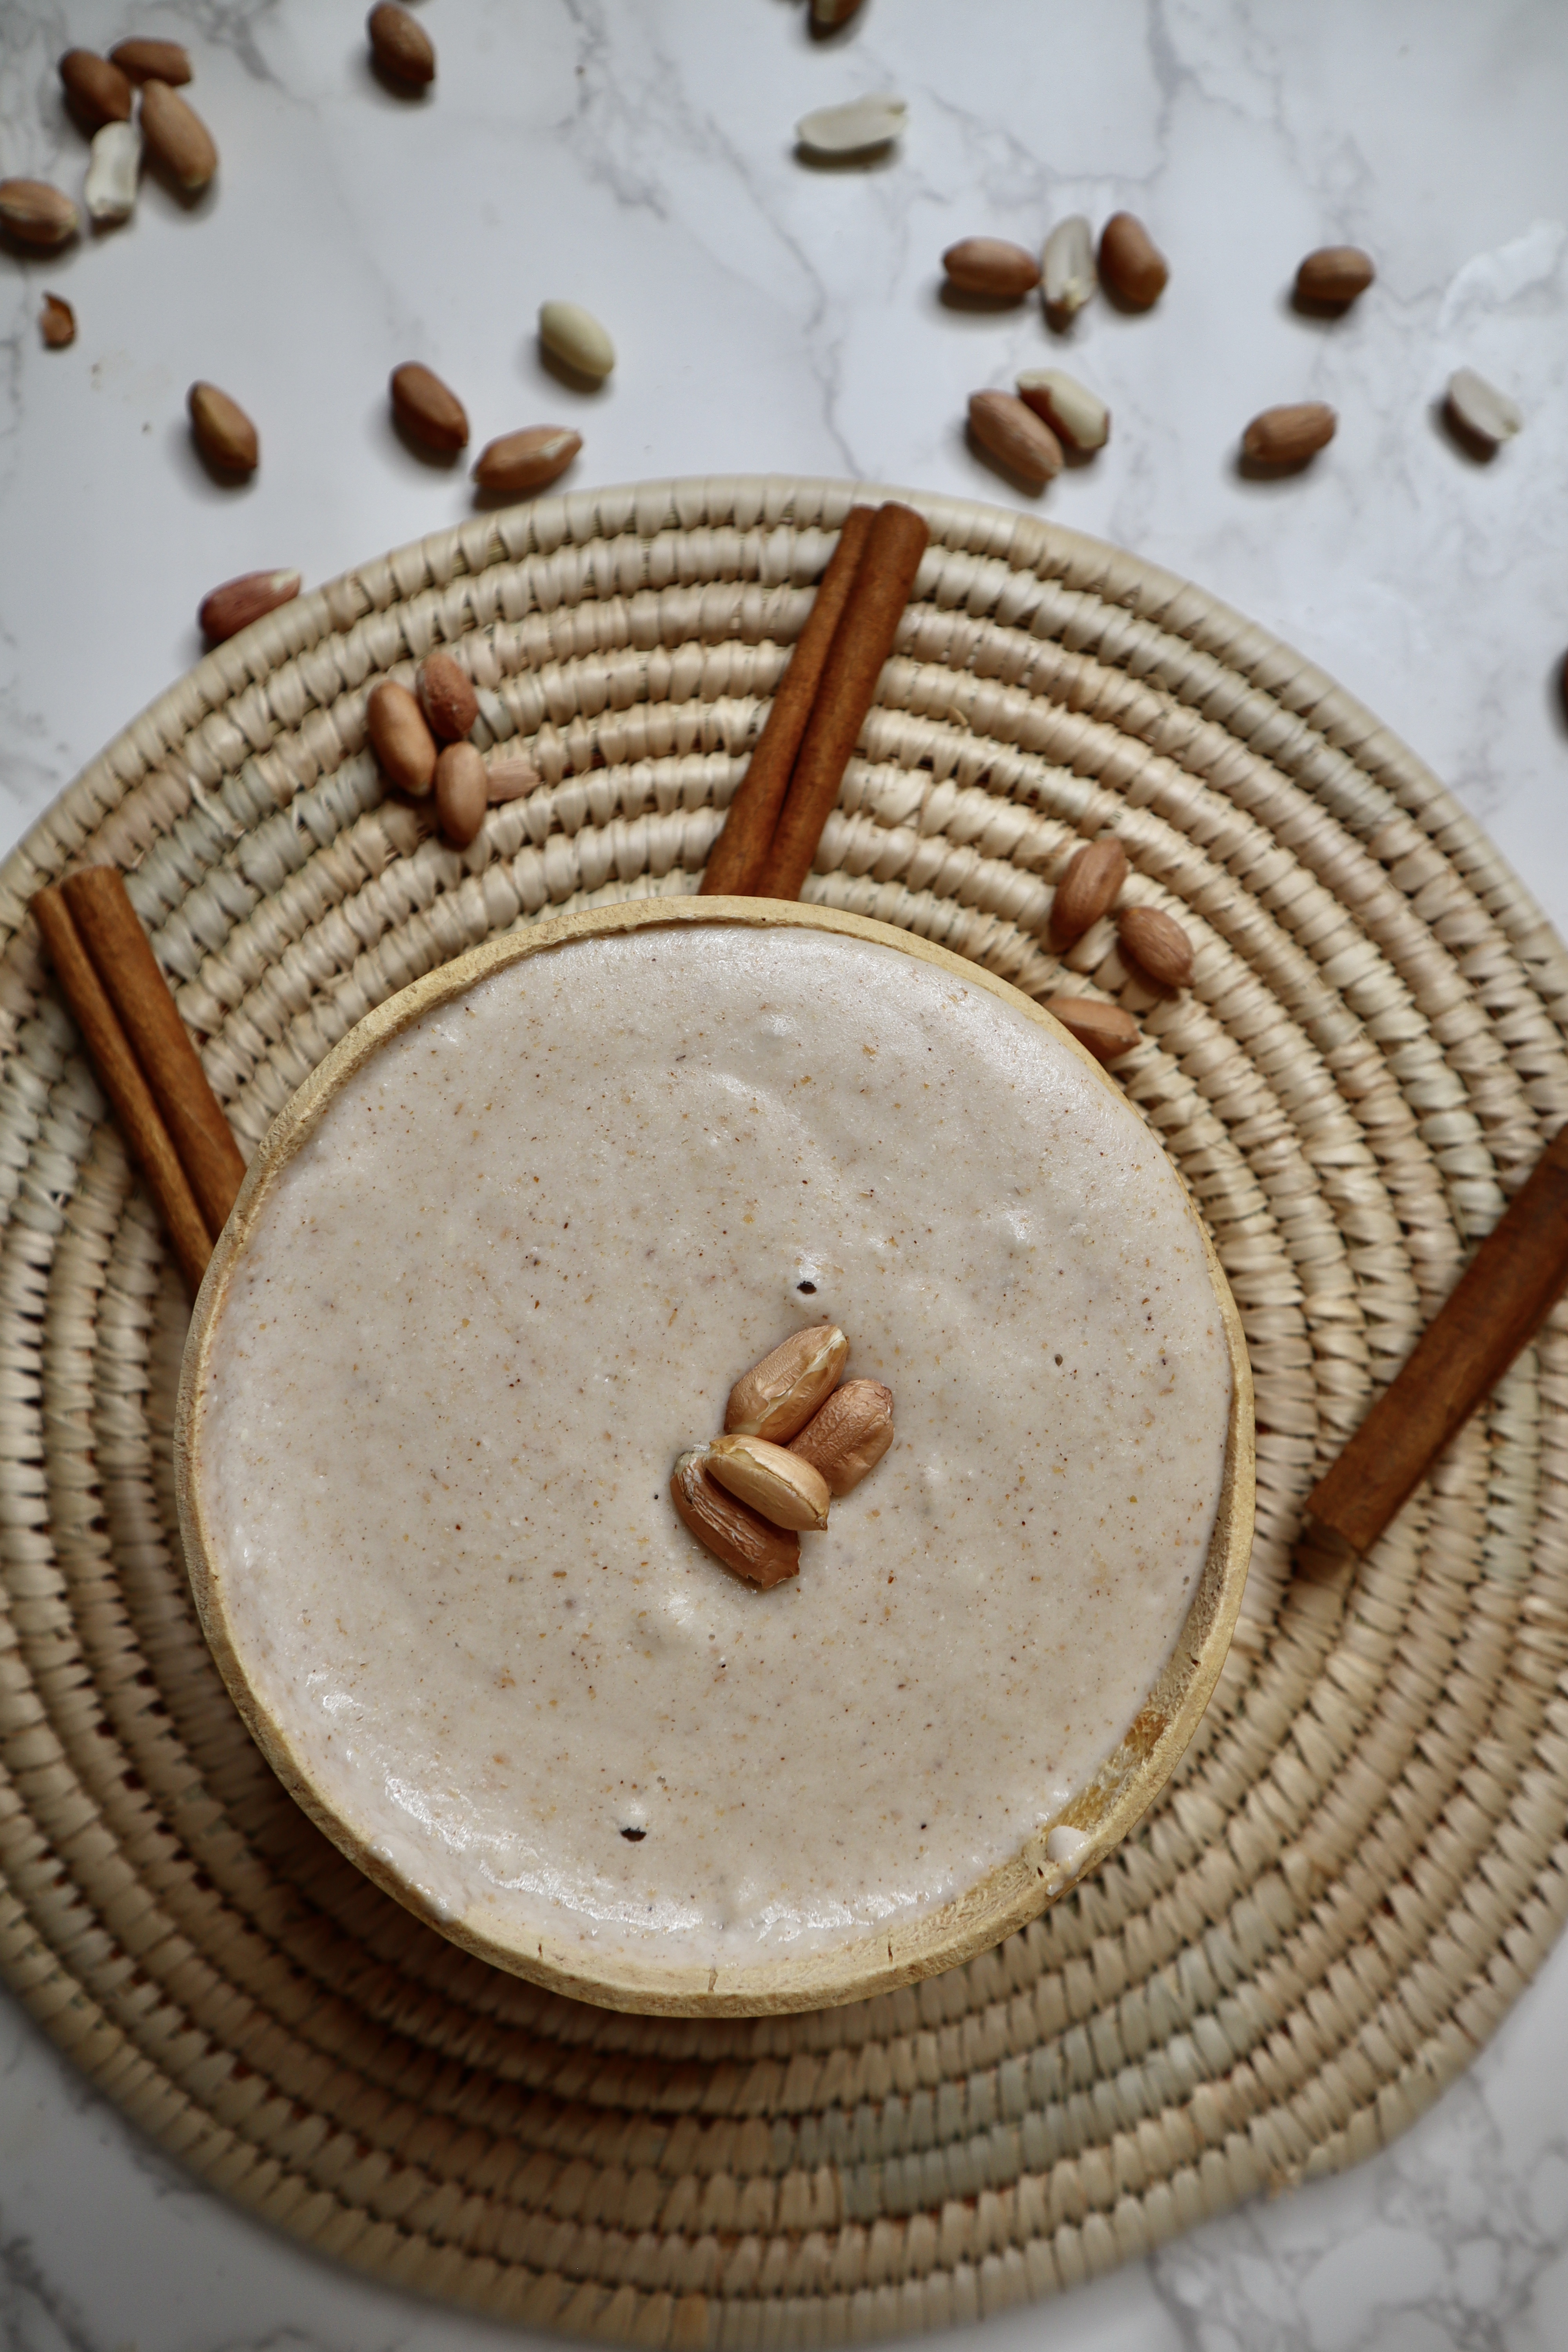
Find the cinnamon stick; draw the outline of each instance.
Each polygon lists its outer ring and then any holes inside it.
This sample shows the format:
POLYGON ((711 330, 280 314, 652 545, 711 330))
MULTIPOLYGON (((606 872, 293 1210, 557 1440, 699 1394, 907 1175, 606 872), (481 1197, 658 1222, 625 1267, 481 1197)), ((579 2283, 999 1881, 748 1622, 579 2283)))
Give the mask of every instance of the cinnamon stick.
POLYGON ((1547 1149, 1387 1390, 1373 1406, 1350 1443, 1308 1497, 1306 1509, 1319 1528, 1330 1529, 1360 1554, 1381 1535, 1443 1449, 1534 1334, 1568 1281, 1568 1130, 1565 1126, 1547 1149))
POLYGON ((246 1166, 117 867, 95 866, 73 874, 61 887, 78 931, 139 1063, 210 1234, 223 1229, 244 1174, 246 1166))
POLYGON ((815 700, 825 665, 870 530, 873 509, 857 505, 847 514, 742 780, 709 858, 699 895, 754 895, 815 700))
POLYGON ((922 518, 906 506, 890 501, 876 511, 850 595, 838 623, 769 852, 752 887, 755 895, 795 899, 812 866, 826 820, 833 808, 910 595, 930 533, 922 518))
POLYGON ((193 1294, 199 1286, 211 1255, 212 1240, 174 1147, 129 1042, 82 942, 68 905, 58 887, 51 885, 35 895, 31 904, 62 988, 130 1150, 146 1177, 193 1294))

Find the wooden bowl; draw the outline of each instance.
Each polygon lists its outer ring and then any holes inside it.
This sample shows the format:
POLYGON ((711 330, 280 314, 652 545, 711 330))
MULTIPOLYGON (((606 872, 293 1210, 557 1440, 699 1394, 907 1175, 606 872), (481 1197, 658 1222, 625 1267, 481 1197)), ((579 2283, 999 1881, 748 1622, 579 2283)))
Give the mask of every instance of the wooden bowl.
POLYGON ((906 1926, 868 1931, 835 1948, 717 1971, 688 1960, 664 1964, 620 1957, 587 1971, 580 1947, 552 1950, 548 1937, 515 1945, 434 1913, 325 1796, 251 1685, 233 1639, 226 1572, 205 1521, 198 1480, 208 1353, 225 1295, 271 1188, 342 1087, 390 1037, 495 972, 573 940, 696 924, 808 929, 870 941, 944 971, 1012 1005, 1079 1058, 1131 1121, 1138 1118, 1110 1076, 1038 1005, 983 969, 902 930, 819 907, 752 899, 654 899, 597 907, 481 944, 399 992, 360 1023, 322 1061, 275 1121, 250 1167, 196 1301, 182 1369, 174 1440, 181 1528, 195 1600, 208 1643, 242 1717, 276 1773, 320 1830, 384 1890, 458 1944, 491 1963, 567 1995, 615 2009, 675 2015, 756 2015, 823 2007, 865 1998, 963 1962, 1023 1927, 1100 1861, 1134 1826, 1169 1776, 1195 1730, 1226 1654, 1245 1583, 1253 1530, 1255 1462, 1251 1374, 1241 1325, 1226 1280, 1205 1234, 1203 1246, 1231 1359, 1232 1390, 1220 1500, 1205 1564, 1173 1653, 1126 1735, 1089 1787, 961 1896, 906 1926), (1051 1858, 1052 1832, 1076 1831, 1074 1846, 1071 1862, 1051 1858))

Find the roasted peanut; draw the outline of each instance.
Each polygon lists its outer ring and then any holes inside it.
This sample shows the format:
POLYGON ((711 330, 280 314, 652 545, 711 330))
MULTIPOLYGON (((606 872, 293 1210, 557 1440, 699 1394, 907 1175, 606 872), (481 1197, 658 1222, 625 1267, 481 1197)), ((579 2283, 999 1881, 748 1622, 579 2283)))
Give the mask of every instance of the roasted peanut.
POLYGON ((706 1448, 693 1448, 679 1456, 671 1475, 670 1494, 677 1512, 694 1537, 733 1574, 762 1588, 770 1588, 799 1574, 799 1537, 773 1526, 728 1492, 715 1480, 706 1464, 706 1448))
POLYGON ((805 1428, 792 1440, 788 1450, 816 1469, 833 1496, 845 1496, 880 1461, 893 1441, 893 1394, 883 1383, 860 1377, 836 1389, 805 1428))
POLYGON ((762 1436, 784 1445, 802 1429, 837 1382, 847 1356, 848 1343, 842 1330, 826 1323, 801 1329, 779 1344, 736 1382, 728 1400, 724 1426, 728 1434, 762 1436))

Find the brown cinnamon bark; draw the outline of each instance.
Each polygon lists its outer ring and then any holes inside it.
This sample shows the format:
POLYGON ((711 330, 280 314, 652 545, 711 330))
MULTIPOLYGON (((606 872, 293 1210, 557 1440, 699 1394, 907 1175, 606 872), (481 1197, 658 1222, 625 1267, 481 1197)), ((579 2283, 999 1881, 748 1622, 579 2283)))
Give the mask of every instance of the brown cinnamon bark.
POLYGON ((708 861, 699 895, 754 895, 827 658, 870 530, 873 509, 854 506, 846 518, 747 769, 708 861))
POLYGON ((1363 1553, 1380 1536, 1448 1442, 1531 1339, 1568 1281, 1568 1127, 1549 1146, 1391 1384, 1306 1501, 1310 1517, 1363 1553))
POLYGON ((839 621, 769 852, 752 887, 755 895, 795 900, 812 866, 827 816, 832 810, 915 580, 930 533, 922 518, 906 506, 891 501, 877 510, 848 601, 839 621))
POLYGON ((245 1163, 117 868, 99 865, 72 875, 61 886, 77 929, 135 1055, 210 1234, 221 1232, 245 1173, 245 1163))
POLYGON ((31 903, 57 974, 128 1146, 142 1171, 161 1212, 191 1291, 198 1288, 211 1254, 212 1241, 171 1139, 128 1040, 85 948, 60 888, 51 886, 35 895, 31 903))

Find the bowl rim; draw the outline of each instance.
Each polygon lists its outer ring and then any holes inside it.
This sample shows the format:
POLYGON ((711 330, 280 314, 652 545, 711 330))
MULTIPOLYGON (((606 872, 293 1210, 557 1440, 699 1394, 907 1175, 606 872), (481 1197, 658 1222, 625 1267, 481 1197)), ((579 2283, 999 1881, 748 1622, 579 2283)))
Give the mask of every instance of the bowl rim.
POLYGON ((1130 1118, 1140 1115, 1107 1072, 1042 1005, 983 967, 908 930, 810 903, 716 897, 619 902, 580 909, 480 943, 397 992, 359 1022, 331 1048, 277 1116, 252 1160, 195 1302, 182 1363, 174 1433, 175 1486, 186 1569, 203 1632, 238 1712, 274 1772, 319 1830, 385 1893, 466 1951, 553 1991, 605 2008, 672 2016, 756 2016, 823 2008, 870 1997, 957 1966, 1021 1928, 1100 1863, 1142 1816, 1188 1747, 1223 1666, 1243 1597, 1254 1528, 1255 1456, 1252 1376, 1238 1310, 1195 1202, 1183 1179, 1222 1321, 1232 1377, 1219 1503, 1207 1556, 1173 1653, 1127 1734, 1091 1781, 970 1889, 921 1918, 866 1933, 834 1948, 730 1969, 619 1957, 588 1969, 580 1947, 534 1934, 527 1946, 490 1935, 468 1917, 442 1916, 376 1853, 325 1796, 251 1685, 232 1636, 220 1555, 212 1541, 196 1475, 209 1352, 233 1270, 282 1171, 309 1139, 337 1093, 383 1045, 426 1014, 512 965, 580 940, 694 925, 813 929, 897 950, 992 994, 1025 1015, 1078 1057, 1130 1118), (1065 1827, 1084 1839, 1068 1862, 1048 1853, 1050 1833, 1065 1827))

